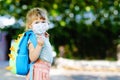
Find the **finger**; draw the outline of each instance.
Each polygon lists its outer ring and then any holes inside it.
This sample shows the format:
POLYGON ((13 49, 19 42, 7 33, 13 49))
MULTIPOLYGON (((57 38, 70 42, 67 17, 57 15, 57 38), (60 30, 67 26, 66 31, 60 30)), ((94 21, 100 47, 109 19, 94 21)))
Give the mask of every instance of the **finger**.
POLYGON ((49 37, 49 35, 46 31, 45 33, 45 37, 49 37))

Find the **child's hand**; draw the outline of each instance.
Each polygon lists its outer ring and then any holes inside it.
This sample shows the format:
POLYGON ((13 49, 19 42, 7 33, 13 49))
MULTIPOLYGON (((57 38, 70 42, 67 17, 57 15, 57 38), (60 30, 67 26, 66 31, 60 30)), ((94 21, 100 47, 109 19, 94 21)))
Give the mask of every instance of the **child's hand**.
POLYGON ((45 33, 45 37, 48 38, 49 36, 49 35, 46 31, 45 33))
POLYGON ((37 39, 38 43, 39 46, 43 46, 44 42, 43 38, 41 37, 43 36, 39 36, 37 39))

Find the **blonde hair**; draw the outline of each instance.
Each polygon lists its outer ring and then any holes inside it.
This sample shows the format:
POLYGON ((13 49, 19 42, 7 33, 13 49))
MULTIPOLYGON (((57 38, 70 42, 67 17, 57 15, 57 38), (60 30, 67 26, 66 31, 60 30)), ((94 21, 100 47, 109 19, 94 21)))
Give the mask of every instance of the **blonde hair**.
POLYGON ((48 21, 47 12, 45 9, 41 8, 34 8, 30 10, 29 10, 26 16, 26 29, 27 31, 30 27, 28 26, 33 23, 32 22, 38 18, 38 17, 42 19, 46 19, 44 20, 48 21))

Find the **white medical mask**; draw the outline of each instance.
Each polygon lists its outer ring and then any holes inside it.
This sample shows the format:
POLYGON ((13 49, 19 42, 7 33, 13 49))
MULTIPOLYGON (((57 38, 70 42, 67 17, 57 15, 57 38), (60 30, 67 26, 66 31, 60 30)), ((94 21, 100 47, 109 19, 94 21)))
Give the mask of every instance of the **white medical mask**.
POLYGON ((49 26, 47 22, 44 23, 40 22, 38 23, 34 24, 36 23, 32 24, 32 29, 35 34, 42 34, 46 32, 49 28, 49 26))

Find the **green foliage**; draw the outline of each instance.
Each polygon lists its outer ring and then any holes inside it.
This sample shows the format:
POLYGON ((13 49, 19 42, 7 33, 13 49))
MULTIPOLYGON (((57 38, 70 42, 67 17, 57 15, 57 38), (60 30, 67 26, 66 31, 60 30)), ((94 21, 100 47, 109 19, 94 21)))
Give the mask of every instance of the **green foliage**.
POLYGON ((116 57, 116 45, 118 44, 120 31, 120 16, 119 12, 120 6, 120 0, 29 0, 31 1, 25 0, 1 0, 0 3, 0 14, 2 15, 9 14, 16 17, 16 19, 20 19, 21 18, 25 21, 26 12, 30 9, 34 7, 41 7, 47 9, 49 18, 52 23, 54 24, 54 28, 50 30, 49 31, 50 35, 50 39, 55 48, 58 54, 59 52, 59 46, 64 45, 66 50, 65 57, 71 58, 86 59, 115 59, 116 57), (90 18, 91 16, 95 16, 91 18, 90 18), (90 17, 86 17, 86 16, 90 16, 90 17))

